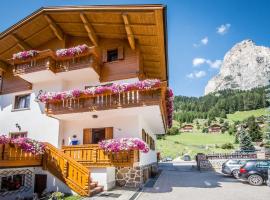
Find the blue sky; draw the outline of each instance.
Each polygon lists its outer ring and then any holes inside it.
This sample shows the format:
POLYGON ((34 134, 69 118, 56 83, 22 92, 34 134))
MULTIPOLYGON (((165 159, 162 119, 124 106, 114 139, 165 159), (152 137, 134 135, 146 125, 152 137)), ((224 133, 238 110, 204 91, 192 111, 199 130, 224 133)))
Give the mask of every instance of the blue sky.
POLYGON ((84 5, 119 4, 145 4, 158 3, 167 5, 168 46, 169 60, 169 71, 170 85, 176 95, 197 96, 203 95, 205 86, 210 78, 219 72, 219 68, 225 53, 236 43, 246 39, 253 39, 257 45, 269 46, 270 40, 270 1, 266 0, 67 0, 10 0, 1 2, 0 13, 0 31, 2 31, 37 9, 43 6, 60 5, 84 5))

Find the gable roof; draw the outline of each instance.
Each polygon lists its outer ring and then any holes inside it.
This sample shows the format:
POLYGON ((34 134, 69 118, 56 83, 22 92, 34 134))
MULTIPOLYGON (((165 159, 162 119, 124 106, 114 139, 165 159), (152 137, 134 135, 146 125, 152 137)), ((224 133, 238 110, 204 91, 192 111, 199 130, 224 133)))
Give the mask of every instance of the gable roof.
MULTIPOLYGON (((56 38, 61 39, 64 35, 68 35, 76 37, 91 37, 91 34, 98 39, 101 38, 127 39, 132 45, 132 40, 139 44, 134 48, 139 48, 141 52, 145 75, 149 78, 159 78, 162 80, 168 80, 167 59, 166 8, 164 5, 118 5, 116 6, 75 6, 53 7, 42 7, 1 33, 0 34, 0 60, 6 62, 7 59, 11 58, 14 53, 24 50, 34 49, 56 38), (87 31, 86 25, 91 28, 87 31)), ((90 41, 95 45, 95 40, 90 41)))

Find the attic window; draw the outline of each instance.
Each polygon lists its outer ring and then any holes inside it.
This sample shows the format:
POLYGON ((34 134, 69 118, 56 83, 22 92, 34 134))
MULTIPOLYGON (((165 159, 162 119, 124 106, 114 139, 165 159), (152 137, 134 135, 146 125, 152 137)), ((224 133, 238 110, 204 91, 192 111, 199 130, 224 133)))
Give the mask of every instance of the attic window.
POLYGON ((107 53, 107 62, 110 62, 118 60, 118 49, 114 49, 112 50, 108 50, 107 53))
POLYGON ((102 59, 104 63, 109 62, 117 61, 119 60, 123 60, 124 58, 123 51, 123 47, 121 46, 119 47, 107 49, 104 49, 103 52, 103 57, 102 59))

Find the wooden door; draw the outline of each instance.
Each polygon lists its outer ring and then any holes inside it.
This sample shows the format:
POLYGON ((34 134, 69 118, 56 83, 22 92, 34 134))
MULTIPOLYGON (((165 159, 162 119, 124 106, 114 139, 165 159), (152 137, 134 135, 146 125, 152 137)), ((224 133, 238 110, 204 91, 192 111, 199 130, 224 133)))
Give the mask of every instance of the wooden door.
POLYGON ((90 129, 84 129, 83 132, 83 144, 92 144, 92 129, 88 128, 90 129))
POLYGON ((35 179, 34 192, 40 194, 47 188, 47 175, 45 174, 35 174, 35 179))
POLYGON ((106 140, 111 139, 113 139, 113 127, 108 127, 106 128, 105 129, 105 138, 106 140))

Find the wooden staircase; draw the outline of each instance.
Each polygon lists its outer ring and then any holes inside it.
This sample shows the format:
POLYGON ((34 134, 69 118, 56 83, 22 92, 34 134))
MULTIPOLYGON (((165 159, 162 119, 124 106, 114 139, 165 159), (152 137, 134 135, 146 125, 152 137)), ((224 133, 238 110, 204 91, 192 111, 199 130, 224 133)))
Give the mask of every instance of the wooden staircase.
POLYGON ((42 165, 44 170, 48 170, 52 174, 62 181, 72 190, 78 194, 82 196, 90 196, 94 195, 103 191, 103 186, 99 186, 97 182, 91 180, 90 175, 90 169, 84 166, 49 143, 45 143, 46 147, 45 149, 45 153, 43 157, 43 163, 42 165))

